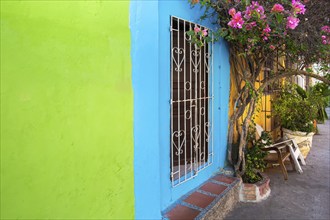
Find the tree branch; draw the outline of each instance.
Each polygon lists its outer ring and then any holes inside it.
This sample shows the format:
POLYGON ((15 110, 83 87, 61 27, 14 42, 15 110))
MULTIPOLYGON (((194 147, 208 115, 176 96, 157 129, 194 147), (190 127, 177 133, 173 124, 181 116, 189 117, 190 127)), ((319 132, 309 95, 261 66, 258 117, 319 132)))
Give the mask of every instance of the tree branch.
POLYGON ((262 86, 260 86, 258 90, 261 92, 262 91, 271 83, 272 83, 280 79, 285 78, 291 76, 299 75, 303 75, 315 78, 329 85, 330 85, 330 80, 327 79, 317 74, 305 71, 299 70, 301 71, 293 70, 285 70, 280 72, 282 72, 283 73, 273 76, 275 77, 268 78, 267 81, 264 81, 262 86))

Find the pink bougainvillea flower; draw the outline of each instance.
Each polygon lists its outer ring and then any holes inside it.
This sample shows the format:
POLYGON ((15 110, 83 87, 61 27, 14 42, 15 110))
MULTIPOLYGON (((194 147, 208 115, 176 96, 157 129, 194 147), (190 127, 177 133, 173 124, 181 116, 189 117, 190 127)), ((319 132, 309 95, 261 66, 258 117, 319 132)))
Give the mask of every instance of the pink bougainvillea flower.
POLYGON ((267 24, 266 28, 263 29, 263 32, 266 33, 270 33, 271 31, 271 30, 268 24, 267 24))
POLYGON ((258 2, 254 1, 252 1, 252 5, 251 3, 252 8, 256 10, 258 13, 263 14, 264 13, 264 9, 261 5, 260 6, 258 2))
POLYGON ((230 16, 231 14, 232 18, 236 13, 236 9, 235 8, 231 8, 228 13, 229 13, 230 16))
POLYGON ((260 19, 265 19, 266 17, 264 13, 264 9, 263 6, 259 5, 259 3, 255 1, 252 1, 252 4, 249 6, 247 6, 245 11, 244 12, 244 18, 248 20, 252 18, 253 12, 259 13, 258 14, 260 15, 260 19))
POLYGON ((324 40, 323 39, 322 44, 326 45, 328 43, 326 42, 328 41, 324 40))
POLYGON ((242 18, 241 12, 237 12, 232 18, 230 22, 228 22, 228 25, 233 28, 236 28, 241 29, 244 23, 244 20, 242 18))
POLYGON ((271 10, 271 12, 280 12, 284 11, 284 7, 280 4, 275 4, 271 10))
POLYGON ((322 31, 330 33, 330 27, 326 25, 327 26, 323 26, 321 29, 322 31))
POLYGON ((257 26, 256 22, 254 21, 250 23, 253 27, 256 26, 257 26))
POLYGON ((258 6, 256 9, 256 11, 260 14, 264 14, 264 10, 263 6, 258 6))
POLYGON ((292 29, 292 30, 296 28, 298 25, 300 21, 299 19, 291 16, 290 15, 287 19, 286 29, 287 28, 292 29))
POLYGON ((250 4, 254 7, 259 7, 260 6, 258 2, 256 1, 252 1, 252 4, 250 4))
POLYGON ((325 37, 327 36, 323 35, 321 36, 322 40, 325 40, 327 38, 325 37))
POLYGON ((202 30, 198 27, 196 25, 194 28, 195 35, 196 34, 202 30))
POLYGON ((246 28, 247 30, 251 30, 252 28, 256 26, 256 22, 254 20, 253 22, 247 23, 246 24, 246 28))
POLYGON ((244 10, 244 18, 248 20, 251 19, 252 15, 252 11, 248 6, 245 12, 244 10))
POLYGON ((306 10, 305 7, 306 6, 299 1, 300 0, 292 0, 292 4, 293 10, 295 14, 304 14, 306 10))
POLYGON ((202 34, 205 38, 208 34, 208 29, 204 29, 203 31, 202 29, 202 34))
POLYGON ((262 36, 264 41, 268 40, 269 35, 270 36, 269 32, 270 34, 271 30, 268 24, 267 25, 263 30, 261 36, 262 36))
POLYGON ((274 45, 270 45, 269 48, 273 50, 275 49, 275 46, 274 45))

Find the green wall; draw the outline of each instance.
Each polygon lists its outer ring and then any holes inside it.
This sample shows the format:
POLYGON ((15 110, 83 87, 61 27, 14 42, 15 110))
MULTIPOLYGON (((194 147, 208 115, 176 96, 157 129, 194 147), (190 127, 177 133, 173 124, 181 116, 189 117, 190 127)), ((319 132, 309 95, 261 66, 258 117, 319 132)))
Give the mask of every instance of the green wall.
POLYGON ((64 219, 93 219, 134 218, 133 163, 133 95, 131 81, 129 16, 129 1, 1 1, 1 218, 64 219))

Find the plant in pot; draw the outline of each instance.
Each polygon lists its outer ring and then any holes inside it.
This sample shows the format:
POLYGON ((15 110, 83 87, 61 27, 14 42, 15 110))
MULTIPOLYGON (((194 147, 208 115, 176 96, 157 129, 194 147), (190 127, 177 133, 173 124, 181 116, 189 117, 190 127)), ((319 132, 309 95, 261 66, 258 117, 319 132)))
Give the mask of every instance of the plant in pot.
POLYGON ((276 99, 272 101, 274 115, 279 117, 281 124, 284 137, 289 138, 295 138, 295 139, 305 159, 308 154, 312 145, 312 140, 315 130, 314 121, 317 117, 317 112, 318 110, 316 106, 312 96, 308 96, 305 98, 300 94, 298 92, 297 85, 286 84, 283 88, 279 95, 276 99))
POLYGON ((250 126, 248 134, 248 146, 245 151, 245 171, 242 177, 243 184, 242 184, 240 192, 240 200, 246 202, 257 202, 265 199, 269 196, 270 192, 269 184, 270 180, 265 174, 261 174, 266 167, 266 163, 263 159, 267 156, 267 152, 260 150, 263 148, 272 144, 271 139, 269 134, 265 132, 262 133, 261 137, 257 139, 256 135, 256 131, 255 127, 250 126))

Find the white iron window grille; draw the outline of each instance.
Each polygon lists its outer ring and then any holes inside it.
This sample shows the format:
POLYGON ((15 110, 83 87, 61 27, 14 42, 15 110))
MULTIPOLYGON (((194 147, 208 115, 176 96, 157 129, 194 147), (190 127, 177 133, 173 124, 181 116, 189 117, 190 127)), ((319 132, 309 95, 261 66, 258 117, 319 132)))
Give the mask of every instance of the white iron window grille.
POLYGON ((186 32, 194 29, 195 25, 202 29, 206 29, 206 27, 192 23, 182 19, 172 16, 171 19, 171 117, 171 176, 172 186, 176 186, 194 177, 203 169, 212 164, 213 160, 213 81, 212 66, 213 62, 212 53, 212 43, 208 43, 204 42, 205 46, 198 48, 190 42, 191 38, 186 32))

